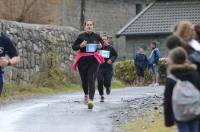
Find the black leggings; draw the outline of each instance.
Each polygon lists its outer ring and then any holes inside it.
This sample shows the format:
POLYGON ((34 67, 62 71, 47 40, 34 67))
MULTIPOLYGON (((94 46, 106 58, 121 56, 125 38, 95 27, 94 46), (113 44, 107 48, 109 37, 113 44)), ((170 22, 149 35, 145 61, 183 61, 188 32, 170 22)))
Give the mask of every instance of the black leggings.
POLYGON ((97 77, 98 83, 98 87, 99 95, 104 95, 104 91, 103 87, 105 86, 105 88, 110 88, 111 86, 111 82, 113 74, 113 69, 112 67, 102 68, 101 65, 98 71, 98 75, 97 77))
POLYGON ((78 65, 79 72, 81 79, 82 83, 82 87, 85 95, 88 95, 89 93, 89 99, 92 100, 94 99, 95 89, 95 82, 97 74, 97 72, 99 65, 97 61, 94 57, 95 56, 90 56, 86 57, 83 57, 79 60, 78 65))

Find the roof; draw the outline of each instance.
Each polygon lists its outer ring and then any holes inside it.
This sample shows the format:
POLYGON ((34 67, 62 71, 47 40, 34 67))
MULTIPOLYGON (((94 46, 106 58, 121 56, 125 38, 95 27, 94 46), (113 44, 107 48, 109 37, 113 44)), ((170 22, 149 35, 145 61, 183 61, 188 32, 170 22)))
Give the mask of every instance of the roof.
POLYGON ((200 23, 200 1, 198 0, 194 1, 188 0, 172 0, 174 1, 166 0, 159 0, 153 3, 152 3, 148 6, 140 13, 135 17, 117 33, 117 36, 126 35, 124 36, 131 35, 135 35, 156 34, 170 34, 174 26, 178 22, 182 20, 189 20, 193 22, 194 23, 200 23))

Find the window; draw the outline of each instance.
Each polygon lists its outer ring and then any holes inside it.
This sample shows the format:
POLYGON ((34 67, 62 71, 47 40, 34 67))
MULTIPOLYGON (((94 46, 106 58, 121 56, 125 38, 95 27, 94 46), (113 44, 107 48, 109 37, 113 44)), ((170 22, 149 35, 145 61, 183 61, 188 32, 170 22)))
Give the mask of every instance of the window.
POLYGON ((142 4, 136 4, 136 15, 139 14, 142 10, 142 4))

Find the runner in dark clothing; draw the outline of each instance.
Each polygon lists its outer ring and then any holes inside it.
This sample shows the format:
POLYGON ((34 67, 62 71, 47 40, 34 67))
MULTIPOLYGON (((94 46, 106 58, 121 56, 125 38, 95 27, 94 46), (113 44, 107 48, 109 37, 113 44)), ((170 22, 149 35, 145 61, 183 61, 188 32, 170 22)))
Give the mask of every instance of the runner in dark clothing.
POLYGON ((1 33, 0 36, 0 95, 2 94, 3 88, 3 68, 7 66, 13 66, 19 63, 20 62, 20 58, 16 49, 13 44, 13 43, 7 35, 3 33, 1 33), (6 58, 5 55, 8 55, 10 59, 6 58))
POLYGON ((92 20, 88 20, 86 23, 85 28, 86 32, 80 34, 74 43, 73 47, 72 45, 73 50, 79 50, 73 64, 73 69, 75 70, 77 65, 79 71, 82 83, 82 87, 85 95, 85 97, 84 97, 86 104, 87 102, 89 107, 89 104, 93 106, 93 102, 95 91, 95 83, 97 72, 99 65, 99 64, 103 62, 103 58, 97 51, 98 48, 102 48, 102 45, 103 41, 99 35, 93 32, 93 22, 92 20), (88 99, 89 99, 89 103, 88 103, 88 99))
POLYGON ((101 51, 100 49, 100 52, 104 58, 105 62, 100 65, 98 72, 97 81, 98 79, 98 87, 99 93, 101 97, 101 98, 100 102, 104 102, 104 91, 103 87, 105 86, 107 95, 109 95, 111 91, 111 82, 113 74, 113 67, 112 65, 116 59, 118 55, 116 51, 113 46, 109 44, 107 36, 103 36, 102 38, 104 41, 103 46, 101 51), (107 53, 109 54, 106 54, 107 53))

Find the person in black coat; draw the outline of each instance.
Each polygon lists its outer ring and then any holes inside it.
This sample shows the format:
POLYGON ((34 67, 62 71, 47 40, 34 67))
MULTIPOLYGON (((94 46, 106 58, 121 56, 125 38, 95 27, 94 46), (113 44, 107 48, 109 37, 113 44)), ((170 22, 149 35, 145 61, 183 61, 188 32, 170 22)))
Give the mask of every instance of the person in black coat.
MULTIPOLYGON (((186 51, 182 48, 180 47, 178 47, 170 51, 169 58, 168 74, 172 74, 173 75, 178 79, 182 80, 183 81, 190 81, 200 92, 200 77, 196 70, 196 65, 188 63, 187 60, 187 55, 186 51)), ((181 122, 176 120, 173 113, 172 104, 172 96, 174 87, 176 83, 177 82, 168 77, 166 80, 166 82, 164 94, 164 112, 165 126, 169 127, 174 125, 176 121, 179 131, 182 132, 183 129, 188 128, 189 131, 187 132, 198 132, 198 119, 187 122, 181 122), (192 129, 194 130, 196 131, 192 131, 192 129)))
POLYGON ((72 47, 73 49, 73 50, 77 51, 78 49, 77 55, 72 66, 73 69, 76 69, 77 66, 78 68, 82 83, 82 87, 85 95, 84 98, 85 103, 88 103, 89 105, 88 100, 93 107, 93 101, 95 93, 95 82, 97 74, 98 68, 99 68, 99 64, 103 62, 103 56, 102 58, 98 52, 97 53, 98 48, 102 48, 103 39, 97 34, 93 32, 93 30, 94 24, 92 20, 87 20, 85 24, 85 32, 81 33, 75 41, 72 47), (92 45, 97 45, 97 48, 91 48, 95 50, 94 51, 90 51, 86 48, 92 45))
MULTIPOLYGON (((143 48, 139 48, 139 51, 135 54, 134 59, 134 63, 136 67, 137 81, 137 82, 140 86, 141 81, 144 76, 144 72, 147 67, 148 63, 147 57, 145 53, 144 54, 144 50, 143 48)), ((144 78, 143 81, 142 83, 144 83, 144 78)))
POLYGON ((105 59, 104 63, 101 64, 98 71, 98 75, 97 77, 98 83, 98 87, 99 93, 101 97, 101 98, 100 102, 104 102, 104 87, 103 89, 104 85, 106 89, 106 94, 109 95, 111 91, 111 82, 113 74, 113 65, 112 65, 115 61, 118 55, 116 51, 113 46, 109 44, 109 41, 107 36, 105 34, 102 38, 104 42, 103 44, 102 51, 106 51, 106 52, 108 51, 109 52, 109 56, 104 56, 104 61, 105 59))
POLYGON ((3 91, 3 81, 4 67, 10 66, 14 66, 20 63, 20 57, 16 48, 14 45, 15 43, 9 38, 7 34, 3 33, 0 33, 0 97, 3 91), (8 57, 4 57, 7 55, 8 55, 8 57))

